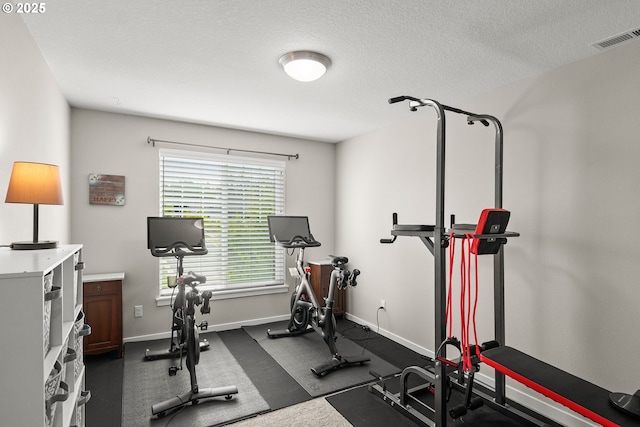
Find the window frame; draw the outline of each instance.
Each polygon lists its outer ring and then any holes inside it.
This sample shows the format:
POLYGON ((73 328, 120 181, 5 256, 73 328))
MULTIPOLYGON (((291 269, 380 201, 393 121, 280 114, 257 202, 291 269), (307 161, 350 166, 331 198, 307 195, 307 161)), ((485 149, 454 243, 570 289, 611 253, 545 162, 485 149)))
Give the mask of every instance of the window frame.
MULTIPOLYGON (((167 211, 165 205, 165 158, 174 159, 185 159, 185 162, 193 162, 203 164, 212 163, 212 169, 217 168, 225 170, 226 172, 237 167, 270 168, 281 174, 281 181, 276 185, 277 189, 274 198, 274 214, 279 215, 284 214, 286 189, 286 162, 248 156, 235 156, 197 151, 190 151, 170 149, 160 149, 158 157, 158 173, 159 183, 158 208, 159 216, 165 215, 167 211)), ((206 284, 199 286, 199 290, 212 290, 213 300, 288 292, 288 288, 284 275, 286 261, 283 252, 280 248, 274 247, 273 260, 275 264, 273 280, 267 280, 260 282, 206 284)), ((171 288, 166 287, 166 277, 163 273, 163 268, 175 271, 177 264, 174 257, 158 258, 158 296, 156 300, 158 305, 169 305, 173 292, 171 288)), ((229 221, 230 215, 219 214, 218 217, 221 222, 229 221)), ((186 265, 189 258, 185 258, 185 272, 189 271, 186 265)), ((194 180, 198 181, 198 174, 194 174, 194 180)), ((189 211, 197 203, 184 210, 189 211)), ((212 249, 207 241, 207 249, 212 249)), ((244 218, 245 211, 243 206, 242 214, 244 218)), ((198 208, 206 210, 201 204, 198 208)), ((200 274, 206 275, 204 271, 199 271, 200 274)), ((266 214, 263 222, 266 224, 266 214)), ((223 248, 229 248, 224 243, 223 248)), ((224 184, 231 186, 228 182, 224 184)), ((220 244, 215 247, 220 248, 220 244)))

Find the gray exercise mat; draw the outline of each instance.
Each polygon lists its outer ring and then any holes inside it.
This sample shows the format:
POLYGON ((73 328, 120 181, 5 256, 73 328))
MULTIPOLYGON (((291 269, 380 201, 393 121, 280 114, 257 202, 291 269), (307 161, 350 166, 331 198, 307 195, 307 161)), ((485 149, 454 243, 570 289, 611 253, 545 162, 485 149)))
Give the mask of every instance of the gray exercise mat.
POLYGON ((200 389, 237 385, 238 394, 234 394, 231 400, 226 400, 224 396, 201 400, 197 405, 188 404, 181 411, 169 412, 162 418, 152 417, 151 406, 190 390, 190 377, 183 358, 184 369, 173 376, 168 376, 168 367, 179 365, 179 359, 162 359, 144 362, 145 349, 156 350, 164 350, 169 348, 169 339, 162 340, 132 343, 127 343, 125 349, 123 393, 122 427, 166 426, 168 422, 172 427, 187 426, 212 426, 238 419, 269 410, 269 407, 256 388, 215 332, 200 335, 210 342, 209 349, 200 353, 200 359, 196 369, 197 378, 200 389))
POLYGON ((326 362, 332 358, 328 347, 318 333, 313 332, 293 337, 271 338, 267 337, 267 329, 277 330, 286 328, 288 322, 278 322, 266 325, 242 327, 247 333, 313 397, 321 396, 375 380, 368 371, 372 370, 381 375, 385 376, 400 373, 400 369, 368 351, 363 352, 363 348, 339 334, 336 343, 338 350, 343 357, 365 355, 371 359, 366 364, 341 368, 326 374, 322 377, 318 377, 312 373, 311 368, 326 362))

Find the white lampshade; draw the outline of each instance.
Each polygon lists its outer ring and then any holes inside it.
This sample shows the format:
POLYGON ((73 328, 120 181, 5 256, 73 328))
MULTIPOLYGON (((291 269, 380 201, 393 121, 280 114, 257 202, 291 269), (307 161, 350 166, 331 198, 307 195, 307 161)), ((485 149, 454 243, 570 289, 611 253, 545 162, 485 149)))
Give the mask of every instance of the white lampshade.
POLYGON ((57 248, 58 241, 38 241, 39 204, 54 205, 63 205, 63 200, 59 169, 57 165, 29 162, 14 162, 5 201, 7 203, 16 203, 33 204, 33 240, 26 242, 15 242, 11 244, 10 248, 21 250, 46 249, 57 248))
POLYGON ((297 51, 288 53, 282 56, 279 61, 287 74, 296 80, 304 82, 308 82, 316 80, 323 76, 330 65, 332 61, 326 56, 315 52, 303 51, 297 51))

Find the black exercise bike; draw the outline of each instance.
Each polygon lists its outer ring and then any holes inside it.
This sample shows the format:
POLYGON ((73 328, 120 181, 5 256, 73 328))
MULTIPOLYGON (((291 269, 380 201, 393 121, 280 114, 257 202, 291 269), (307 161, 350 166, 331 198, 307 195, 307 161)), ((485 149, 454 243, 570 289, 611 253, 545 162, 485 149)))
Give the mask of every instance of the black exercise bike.
POLYGON ((268 216, 271 239, 278 245, 288 249, 299 250, 296 260, 296 269, 299 280, 290 302, 291 314, 287 328, 283 330, 268 330, 267 334, 271 338, 291 337, 315 331, 319 333, 329 348, 332 356, 330 360, 318 366, 310 368, 312 372, 319 377, 339 368, 357 365, 362 365, 370 360, 367 356, 346 357, 341 355, 336 346, 336 324, 333 308, 336 289, 344 289, 349 286, 355 287, 357 283, 356 277, 361 273, 356 269, 349 271, 346 267, 349 258, 341 256, 330 256, 331 263, 334 268, 331 275, 329 288, 324 307, 320 305, 318 299, 309 282, 310 273, 304 266, 304 249, 310 247, 317 247, 322 244, 315 240, 309 230, 308 217, 268 216))
POLYGON ((186 359, 186 367, 189 372, 191 388, 185 393, 170 398, 152 406, 152 415, 164 416, 169 410, 187 405, 189 403, 196 404, 202 399, 223 396, 228 400, 238 393, 237 386, 229 386, 203 389, 199 387, 196 375, 196 366, 199 362, 201 348, 208 348, 209 344, 206 340, 199 342, 199 330, 207 330, 208 321, 196 322, 195 309, 199 305, 201 314, 210 314, 211 291, 198 292, 197 286, 206 283, 206 277, 190 272, 185 276, 183 270, 183 260, 184 256, 203 255, 208 253, 204 240, 204 227, 201 218, 149 217, 148 222, 148 246, 155 257, 175 257, 177 261, 177 278, 175 284, 178 290, 172 305, 171 343, 168 351, 151 352, 146 349, 145 360, 151 360, 170 357, 180 357, 179 366, 169 366, 169 376, 175 376, 183 367, 183 358, 186 359))

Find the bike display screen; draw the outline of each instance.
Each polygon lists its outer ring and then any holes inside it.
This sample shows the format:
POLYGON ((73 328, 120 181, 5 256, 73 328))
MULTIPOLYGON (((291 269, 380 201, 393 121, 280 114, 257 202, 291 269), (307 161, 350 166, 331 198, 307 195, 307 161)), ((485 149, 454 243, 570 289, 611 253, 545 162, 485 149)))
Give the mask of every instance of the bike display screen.
POLYGON ((288 242, 295 236, 301 236, 302 238, 309 239, 312 237, 310 231, 308 217, 304 216, 267 216, 268 221, 270 240, 272 242, 278 241, 283 242, 288 242))
POLYGON ((205 249, 204 222, 202 218, 164 217, 147 217, 148 249, 169 248, 185 246, 197 249, 205 249))

